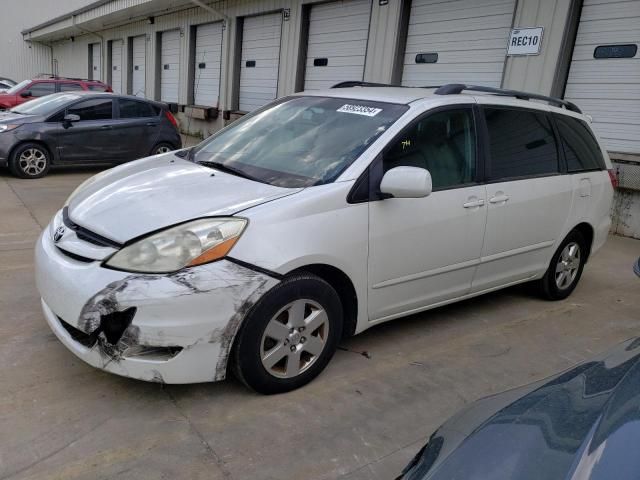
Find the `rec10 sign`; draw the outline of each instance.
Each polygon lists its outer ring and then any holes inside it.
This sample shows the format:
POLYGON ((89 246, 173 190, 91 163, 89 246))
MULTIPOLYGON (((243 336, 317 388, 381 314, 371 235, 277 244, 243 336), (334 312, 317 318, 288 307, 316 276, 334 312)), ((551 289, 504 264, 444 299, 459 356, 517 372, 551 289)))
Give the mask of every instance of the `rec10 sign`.
POLYGON ((533 28, 522 28, 512 29, 509 39, 507 51, 507 55, 535 55, 539 54, 542 41, 543 31, 543 27, 535 27, 533 28))

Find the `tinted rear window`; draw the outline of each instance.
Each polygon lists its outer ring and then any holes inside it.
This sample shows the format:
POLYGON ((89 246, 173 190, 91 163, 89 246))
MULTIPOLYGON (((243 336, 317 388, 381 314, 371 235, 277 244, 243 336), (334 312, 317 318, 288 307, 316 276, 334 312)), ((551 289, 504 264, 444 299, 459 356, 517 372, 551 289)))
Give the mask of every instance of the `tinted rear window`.
POLYGON ((574 118, 562 115, 555 115, 556 121, 561 138, 566 159, 568 172, 575 172, 587 170, 598 170, 605 169, 605 165, 603 156, 599 146, 589 128, 584 122, 574 118))
POLYGON ((87 86, 89 90, 94 91, 104 92, 107 90, 106 86, 98 84, 88 84, 87 86))
POLYGON ((543 113, 538 113, 526 110, 493 108, 484 108, 489 135, 490 155, 489 179, 494 180, 559 173, 558 157, 556 144, 551 124, 547 116, 543 113))
POLYGON ((74 91, 83 90, 82 86, 80 84, 76 83, 64 83, 60 84, 60 90, 61 92, 70 91, 74 91))
POLYGON ((118 100, 120 111, 120 118, 139 118, 157 116, 156 112, 151 105, 145 102, 128 99, 120 99, 118 100))

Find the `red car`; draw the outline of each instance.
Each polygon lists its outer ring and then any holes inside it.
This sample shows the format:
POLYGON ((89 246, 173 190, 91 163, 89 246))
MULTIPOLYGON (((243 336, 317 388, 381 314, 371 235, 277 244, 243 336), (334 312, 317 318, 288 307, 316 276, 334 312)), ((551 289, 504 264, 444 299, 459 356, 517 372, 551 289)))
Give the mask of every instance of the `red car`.
POLYGON ((25 80, 12 87, 5 92, 0 93, 0 109, 9 109, 32 99, 59 92, 86 90, 100 92, 113 92, 110 86, 100 81, 80 79, 76 78, 53 77, 39 78, 29 80, 25 80))

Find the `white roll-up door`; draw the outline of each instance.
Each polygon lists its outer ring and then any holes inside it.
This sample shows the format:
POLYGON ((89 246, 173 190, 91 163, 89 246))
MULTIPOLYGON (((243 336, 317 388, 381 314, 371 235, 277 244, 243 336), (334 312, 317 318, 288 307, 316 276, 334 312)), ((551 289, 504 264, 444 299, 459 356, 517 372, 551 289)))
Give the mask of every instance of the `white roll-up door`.
POLYGON ((244 111, 251 111, 264 105, 277 97, 277 93, 282 17, 282 13, 277 13, 244 18, 243 27, 239 98, 239 110, 244 111))
POLYGON ((594 128, 602 138, 608 151, 640 154, 640 0, 622 1, 584 0, 565 93, 566 98, 576 103, 584 112, 592 116, 594 128))
POLYGON ((130 92, 134 95, 144 97, 146 96, 146 84, 146 36, 143 35, 132 38, 132 58, 131 65, 132 71, 130 72, 132 79, 131 85, 133 90, 130 92))
POLYGON ((401 85, 414 86, 441 85, 448 83, 464 83, 500 87, 506 56, 506 49, 515 9, 515 0, 457 0, 444 2, 440 0, 413 0, 411 6, 401 85))
POLYGON ((213 24, 199 25, 196 29, 195 57, 194 62, 195 66, 193 83, 194 103, 201 106, 215 107, 218 105, 220 81, 222 46, 222 23, 218 22, 213 24))
POLYGON ((349 80, 363 80, 371 10, 371 0, 342 0, 328 3, 313 5, 310 10, 308 43, 305 70, 304 90, 314 90, 328 88, 337 83, 349 80))
POLYGON ((113 40, 111 43, 111 86, 114 93, 122 93, 122 80, 123 76, 122 61, 123 57, 122 52, 122 47, 123 43, 122 40, 113 40))
POLYGON ((91 56, 90 79, 95 80, 102 80, 102 62, 101 43, 94 43, 90 44, 91 56))
POLYGON ((163 32, 161 36, 161 63, 160 68, 161 80, 160 84, 161 100, 165 102, 178 103, 180 56, 180 32, 177 30, 163 32))

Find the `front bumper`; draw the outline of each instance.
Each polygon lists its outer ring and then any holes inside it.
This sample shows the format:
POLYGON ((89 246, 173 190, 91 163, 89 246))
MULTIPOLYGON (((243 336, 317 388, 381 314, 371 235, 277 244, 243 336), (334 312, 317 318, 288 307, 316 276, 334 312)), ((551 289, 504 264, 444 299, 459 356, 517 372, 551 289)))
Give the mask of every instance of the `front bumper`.
POLYGON ((99 261, 87 261, 65 254, 55 245, 48 227, 39 238, 36 248, 36 281, 42 300, 42 307, 47 322, 60 341, 77 356, 91 365, 116 374, 143 380, 167 383, 192 383, 225 379, 227 362, 232 343, 246 312, 264 293, 279 281, 269 276, 224 260, 166 275, 135 274, 102 268, 99 261), (109 341, 105 335, 106 328, 115 315, 132 311, 136 312, 118 340, 109 341), (93 344, 78 339, 80 335, 84 340, 93 339, 93 344))

